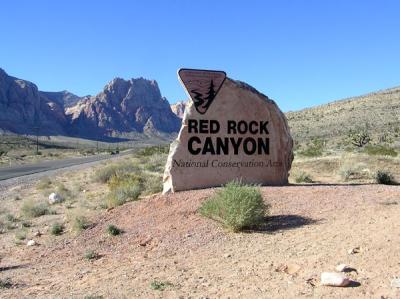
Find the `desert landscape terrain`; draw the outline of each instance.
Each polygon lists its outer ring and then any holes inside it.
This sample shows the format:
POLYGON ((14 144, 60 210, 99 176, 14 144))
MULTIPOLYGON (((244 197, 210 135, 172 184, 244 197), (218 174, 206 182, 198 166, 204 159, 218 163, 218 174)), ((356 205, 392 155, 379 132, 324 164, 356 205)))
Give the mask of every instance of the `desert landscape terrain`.
POLYGON ((115 159, 96 166, 73 170, 3 189, 1 214, 2 224, 0 269, 3 298, 133 298, 313 298, 397 298, 400 294, 398 288, 392 286, 392 281, 399 277, 400 270, 398 244, 400 191, 397 185, 377 185, 370 175, 378 169, 391 170, 395 180, 399 178, 400 161, 398 157, 369 156, 365 154, 345 153, 334 156, 296 158, 293 164, 290 187, 261 187, 263 199, 271 208, 264 223, 256 229, 235 233, 198 213, 200 205, 219 189, 196 190, 166 195, 160 195, 162 169, 167 154, 158 147, 115 159), (117 202, 112 196, 112 183, 104 181, 112 173, 125 177, 121 173, 134 170, 146 179, 137 201, 117 202), (346 288, 320 286, 320 273, 326 271, 335 271, 336 266, 343 263, 349 266, 346 274, 353 282, 346 288), (52 205, 47 204, 47 195, 54 190, 64 195, 65 201, 52 205), (296 182, 307 176, 313 183, 296 182), (120 233, 113 235, 110 231, 110 226, 117 228, 120 233), (43 213, 34 214, 41 207, 34 204, 42 204, 43 213), (27 245, 33 239, 34 245, 27 245))

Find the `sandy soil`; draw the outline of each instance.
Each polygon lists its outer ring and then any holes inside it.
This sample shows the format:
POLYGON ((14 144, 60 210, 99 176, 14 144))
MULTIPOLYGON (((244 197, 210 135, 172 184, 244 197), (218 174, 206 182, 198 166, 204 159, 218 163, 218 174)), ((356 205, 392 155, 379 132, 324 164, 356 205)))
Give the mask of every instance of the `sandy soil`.
POLYGON ((1 289, 1 298, 83 298, 90 295, 101 295, 107 298, 333 298, 400 298, 400 289, 392 288, 390 283, 393 278, 400 275, 400 187, 376 185, 345 185, 315 186, 264 187, 262 191, 266 201, 271 204, 271 214, 262 230, 243 233, 232 233, 198 214, 197 210, 201 202, 215 191, 211 189, 178 193, 166 196, 158 195, 108 211, 101 212, 95 220, 96 225, 74 238, 44 236, 35 238, 39 246, 9 246, 2 241, 1 279, 9 277, 15 285, 10 289, 1 289), (334 271, 335 265, 345 263, 357 270, 345 274, 355 281, 350 287, 340 288, 319 286, 319 278, 321 271, 334 271), (120 236, 112 237, 106 234, 106 226, 114 224, 126 231, 120 236), (93 261, 85 260, 84 255, 88 248, 100 253, 100 258, 93 261), (150 284, 155 281, 166 283, 165 290, 154 290, 150 284), (349 249, 360 247, 359 253, 349 254, 349 249), (49 238, 57 239, 49 243, 49 238))

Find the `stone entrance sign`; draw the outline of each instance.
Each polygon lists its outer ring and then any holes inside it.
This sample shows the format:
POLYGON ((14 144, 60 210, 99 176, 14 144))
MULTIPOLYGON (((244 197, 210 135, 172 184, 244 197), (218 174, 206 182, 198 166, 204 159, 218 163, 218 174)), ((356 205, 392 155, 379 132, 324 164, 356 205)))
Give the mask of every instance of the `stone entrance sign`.
POLYGON ((219 186, 235 179, 240 180, 245 183, 268 185, 283 185, 288 183, 288 177, 293 157, 292 147, 293 143, 285 117, 278 107, 275 102, 245 83, 227 78, 225 72, 186 69, 178 70, 179 77, 191 99, 187 106, 178 137, 172 144, 165 170, 163 193, 219 186))

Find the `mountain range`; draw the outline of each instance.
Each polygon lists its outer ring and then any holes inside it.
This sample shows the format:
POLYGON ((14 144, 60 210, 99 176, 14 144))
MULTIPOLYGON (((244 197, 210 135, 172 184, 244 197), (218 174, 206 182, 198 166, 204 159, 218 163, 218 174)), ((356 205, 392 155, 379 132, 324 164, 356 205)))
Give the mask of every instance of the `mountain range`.
POLYGON ((34 134, 38 131, 40 135, 58 135, 80 137, 92 139, 102 139, 112 137, 123 137, 127 138, 139 135, 153 136, 173 134, 179 130, 182 120, 174 114, 166 98, 162 96, 156 81, 142 78, 126 80, 119 78, 115 78, 105 86, 101 92, 94 96, 79 97, 67 91, 53 92, 40 91, 34 83, 10 76, 2 69, 0 69, 0 127, 2 131, 20 134, 34 134))
MULTIPOLYGON (((28 81, 12 77, 0 68, 0 131, 34 135, 38 130, 40 135, 55 135, 79 137, 90 139, 103 139, 117 137, 123 137, 129 139, 135 139, 141 136, 148 138, 160 137, 170 139, 174 137, 179 130, 186 105, 186 101, 180 101, 172 105, 162 96, 156 81, 142 78, 126 80, 119 78, 115 78, 106 85, 101 92, 94 96, 79 97, 65 90, 58 92, 47 92, 38 90, 36 85, 28 81)), ((377 139, 393 137, 397 140, 400 135, 400 86, 367 94, 293 112, 285 113, 294 139, 299 142, 308 141, 315 138, 338 141, 351 130, 367 129, 377 139)))

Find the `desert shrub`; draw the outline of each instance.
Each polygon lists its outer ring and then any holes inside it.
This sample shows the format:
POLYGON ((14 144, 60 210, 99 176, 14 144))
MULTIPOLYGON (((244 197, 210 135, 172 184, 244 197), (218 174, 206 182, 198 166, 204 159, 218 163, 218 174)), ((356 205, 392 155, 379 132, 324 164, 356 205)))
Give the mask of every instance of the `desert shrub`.
POLYGON ((105 298, 101 295, 88 295, 83 298, 85 299, 101 299, 105 298))
POLYGON ((115 175, 116 172, 118 167, 115 165, 110 165, 103 168, 97 170, 94 175, 93 180, 96 182, 103 183, 107 183, 112 176, 115 175))
POLYGON ((169 287, 173 287, 173 284, 167 281, 164 282, 160 281, 153 281, 152 283, 151 281, 150 287, 151 289, 156 290, 162 291, 169 287))
POLYGON ((305 149, 298 151, 298 154, 302 156, 309 157, 317 157, 322 155, 326 144, 325 140, 321 139, 313 139, 307 146, 305 149))
POLYGON ((10 222, 16 222, 19 220, 12 214, 9 213, 5 215, 6 220, 10 222))
POLYGON ((5 278, 7 279, 0 279, 0 289, 8 289, 13 287, 13 284, 9 278, 5 278))
POLYGON ((109 225, 107 228, 107 232, 109 235, 116 236, 121 234, 122 232, 123 231, 116 226, 114 225, 109 225))
POLYGON ((117 177, 121 176, 125 174, 136 173, 140 173, 140 168, 132 163, 125 163, 123 164, 115 164, 109 165, 96 171, 94 176, 93 179, 95 182, 106 183, 114 176, 118 176, 117 177))
POLYGON ((127 202, 129 201, 136 200, 138 199, 141 193, 142 189, 142 187, 138 185, 134 185, 125 184, 121 185, 120 185, 112 190, 110 192, 106 197, 106 204, 108 208, 113 208, 122 205, 127 202))
POLYGON ((50 214, 50 211, 47 204, 43 202, 36 203, 31 200, 29 200, 24 202, 21 208, 21 212, 25 217, 32 218, 39 217, 43 215, 50 214))
POLYGON ((143 168, 148 171, 153 172, 162 173, 167 160, 167 154, 156 154, 149 157, 144 161, 144 164, 143 168))
POLYGON ((259 189, 255 186, 245 185, 237 181, 233 181, 224 186, 222 189, 217 191, 216 194, 203 203, 200 209, 200 213, 204 216, 220 222, 227 227, 234 231, 238 231, 255 226, 261 223, 266 215, 269 207, 264 204, 262 196, 259 189))
POLYGON ((353 164, 344 163, 339 170, 339 174, 344 181, 355 180, 366 179, 370 179, 371 177, 371 173, 370 171, 364 163, 353 164))
POLYGON ((369 145, 365 147, 364 152, 369 155, 374 155, 389 156, 396 157, 397 155, 397 154, 396 150, 390 147, 382 145, 369 145))
POLYGON ((160 176, 152 175, 147 175, 143 184, 143 194, 145 195, 149 195, 157 193, 159 193, 162 191, 163 187, 162 177, 160 176))
POLYGON ((20 241, 25 240, 27 236, 27 232, 24 230, 19 230, 21 231, 17 231, 14 236, 16 240, 20 241))
POLYGON ((54 223, 51 227, 50 229, 50 233, 53 235, 57 236, 62 234, 64 230, 64 228, 62 224, 58 223, 54 223))
POLYGON ((359 148, 361 148, 368 144, 371 140, 371 138, 367 128, 363 128, 365 129, 350 130, 348 134, 347 139, 348 143, 359 148))
POLYGON ((144 148, 140 150, 136 153, 136 156, 151 156, 157 154, 168 154, 169 152, 169 145, 160 145, 158 146, 153 146, 144 148))
POLYGON ((56 193, 60 195, 63 200, 65 200, 71 198, 72 194, 72 192, 68 189, 67 189, 63 183, 59 182, 57 183, 56 184, 56 193))
POLYGON ((377 172, 375 175, 375 179, 376 183, 380 184, 391 185, 396 184, 396 182, 393 177, 389 172, 381 171, 377 171, 377 172))
POLYGON ((90 250, 86 251, 84 255, 85 259, 90 260, 94 260, 99 258, 100 257, 98 253, 93 250, 90 250))
POLYGON ((301 173, 295 176, 295 182, 298 183, 313 183, 313 181, 310 175, 304 172, 301 172, 301 173))
POLYGON ((108 184, 110 191, 106 198, 106 204, 108 208, 113 208, 121 205, 129 201, 136 200, 138 199, 143 189, 143 178, 141 175, 130 173, 122 173, 120 174, 116 174, 110 178, 108 184))
POLYGON ((74 231, 79 232, 88 228, 89 228, 90 224, 90 223, 86 217, 82 215, 76 215, 73 219, 73 224, 72 226, 74 231))
POLYGON ((36 185, 36 187, 38 190, 42 190, 47 189, 51 187, 52 183, 51 179, 47 177, 43 177, 36 185))

